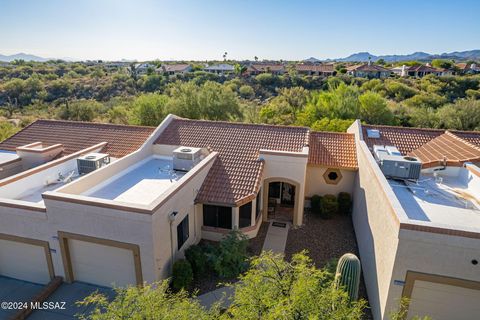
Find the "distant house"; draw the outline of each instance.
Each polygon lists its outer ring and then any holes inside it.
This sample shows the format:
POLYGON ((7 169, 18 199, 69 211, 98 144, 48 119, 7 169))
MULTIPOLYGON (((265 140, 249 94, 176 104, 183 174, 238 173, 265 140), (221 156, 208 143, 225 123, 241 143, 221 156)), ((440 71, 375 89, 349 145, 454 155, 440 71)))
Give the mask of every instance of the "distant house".
POLYGON ((438 76, 446 75, 446 70, 442 69, 435 68, 428 65, 421 65, 417 66, 413 66, 408 68, 407 73, 408 76, 417 77, 422 77, 431 74, 438 76))
POLYGON ((368 63, 350 66, 351 67, 347 67, 347 74, 355 77, 372 78, 385 78, 390 76, 391 72, 390 70, 378 65, 374 65, 369 62, 368 63))
POLYGON ((184 74, 192 71, 192 66, 188 64, 171 64, 167 65, 163 65, 155 70, 158 73, 162 73, 170 75, 184 74))
POLYGON ((286 72, 285 67, 284 65, 280 64, 252 64, 247 68, 246 73, 250 75, 257 75, 263 73, 270 73, 276 75, 281 75, 285 73, 286 72))
POLYGON ((331 76, 335 75, 336 72, 333 64, 297 64, 296 66, 295 64, 295 69, 298 73, 299 74, 303 75, 318 76, 331 76))
POLYGON ((456 66, 460 71, 461 74, 476 74, 480 73, 480 65, 478 65, 475 63, 460 63, 456 64, 456 66))
POLYGON ((234 67, 233 65, 222 63, 224 64, 217 64, 208 66, 203 69, 204 71, 217 74, 229 74, 234 72, 234 67))
POLYGON ((149 63, 139 63, 135 64, 135 66, 136 69, 138 74, 145 74, 150 70, 154 71, 156 69, 156 65, 149 63))

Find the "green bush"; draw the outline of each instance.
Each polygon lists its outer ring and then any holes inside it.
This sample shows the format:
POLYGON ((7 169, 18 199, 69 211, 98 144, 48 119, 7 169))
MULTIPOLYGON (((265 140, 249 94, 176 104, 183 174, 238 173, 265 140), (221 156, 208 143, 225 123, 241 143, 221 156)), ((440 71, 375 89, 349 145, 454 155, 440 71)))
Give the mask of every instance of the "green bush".
POLYGON ((247 247, 248 243, 245 235, 236 230, 231 232, 221 241, 216 249, 210 255, 212 262, 214 271, 221 277, 229 278, 238 276, 242 272, 246 270, 247 264, 247 247))
POLYGON ((337 198, 338 204, 338 212, 346 215, 351 213, 352 207, 352 198, 350 194, 346 192, 340 192, 338 195, 338 200, 337 198))
POLYGON ((313 195, 311 198, 311 211, 316 215, 321 215, 321 205, 322 197, 318 195, 313 195))
POLYGON ((322 218, 327 219, 329 219, 333 217, 338 211, 338 202, 336 196, 329 194, 322 197, 321 206, 321 214, 322 218))
POLYGON ((205 272, 207 268, 208 262, 207 254, 202 246, 196 245, 191 245, 185 252, 185 256, 186 260, 190 263, 193 270, 194 276, 198 278, 202 276, 205 272))
POLYGON ((172 285, 175 290, 188 289, 191 284, 193 280, 193 273, 192 268, 190 264, 187 260, 182 259, 175 262, 173 266, 172 285))

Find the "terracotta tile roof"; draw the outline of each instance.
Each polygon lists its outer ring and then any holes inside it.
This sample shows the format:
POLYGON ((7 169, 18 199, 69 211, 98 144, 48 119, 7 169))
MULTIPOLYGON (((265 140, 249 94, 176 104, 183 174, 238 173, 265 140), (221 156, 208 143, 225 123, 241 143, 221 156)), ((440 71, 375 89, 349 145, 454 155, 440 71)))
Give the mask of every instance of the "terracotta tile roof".
POLYGON ((442 70, 440 69, 435 68, 430 66, 424 65, 418 65, 416 66, 412 66, 408 68, 408 71, 411 72, 442 72, 442 70))
POLYGON ((301 127, 293 127, 249 124, 226 122, 219 122, 198 120, 174 119, 156 140, 155 144, 180 145, 198 147, 207 147, 219 154, 208 174, 197 196, 197 201, 204 203, 214 203, 236 205, 255 195, 259 188, 264 163, 258 160, 258 150, 267 149, 281 151, 300 152, 308 141, 308 129, 301 127))
POLYGON ((368 146, 372 151, 374 145, 387 145, 396 146, 401 153, 405 155, 414 150, 420 147, 434 138, 440 136, 445 132, 444 130, 430 129, 412 128, 388 126, 372 125, 362 125, 363 138, 368 146), (379 130, 380 134, 380 138, 369 138, 366 131, 372 129, 379 130))
POLYGON ((113 157, 122 157, 134 151, 140 147, 155 129, 154 127, 147 127, 107 124, 84 122, 67 121, 49 120, 37 120, 14 135, 0 143, 0 149, 14 151, 16 147, 39 141, 46 145, 51 145, 59 143, 64 145, 64 155, 72 153, 104 141, 109 142, 103 151, 109 154, 113 157))
POLYGON ((457 131, 459 130, 446 131, 442 129, 430 129, 401 127, 374 125, 362 125, 363 138, 370 150, 373 150, 373 145, 389 145, 396 146, 401 153, 405 155, 413 155, 419 157, 423 162, 428 163, 434 161, 443 160, 443 156, 447 156, 447 160, 457 161, 469 161, 463 159, 470 159, 474 162, 477 152, 471 149, 480 150, 480 132, 470 131, 457 131), (369 138, 366 131, 372 129, 379 130, 380 138, 369 138), (440 158, 435 159, 435 157, 439 157, 439 153, 441 154, 440 158), (433 153, 432 146, 436 149, 433 153))
POLYGON ((362 64, 350 66, 346 68, 348 72, 349 71, 355 71, 374 72, 390 72, 390 70, 378 65, 371 64, 365 63, 366 64, 362 64))
POLYGON ((280 64, 251 64, 247 69, 248 72, 257 71, 263 72, 274 71, 272 72, 284 71, 285 69, 284 65, 280 64))
POLYGON ((334 65, 332 64, 322 64, 318 65, 304 64, 296 64, 295 67, 297 71, 302 71, 321 72, 325 72, 332 73, 336 70, 334 70, 334 65))
POLYGON ((428 166, 441 164, 445 162, 450 165, 461 165, 465 162, 474 161, 480 161, 480 147, 474 145, 447 131, 443 134, 431 140, 420 147, 408 153, 408 155, 419 158, 422 162, 422 166, 428 166))
POLYGON ((171 64, 167 65, 162 65, 161 68, 164 72, 180 72, 184 71, 189 68, 190 68, 190 65, 188 64, 171 64))
POLYGON ((346 168, 357 169, 357 162, 355 142, 354 135, 347 133, 319 132, 310 132, 309 145, 309 164, 326 166, 340 168, 346 168))

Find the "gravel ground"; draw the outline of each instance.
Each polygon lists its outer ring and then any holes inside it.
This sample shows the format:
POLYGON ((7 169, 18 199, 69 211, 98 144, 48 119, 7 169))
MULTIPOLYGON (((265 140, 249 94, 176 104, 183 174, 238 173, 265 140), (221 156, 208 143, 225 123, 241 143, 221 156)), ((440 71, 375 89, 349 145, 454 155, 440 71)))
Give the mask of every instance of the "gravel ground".
MULTIPOLYGON (((228 279, 224 278, 219 278, 214 272, 210 271, 199 279, 194 279, 193 287, 198 290, 197 294, 200 295, 214 290, 218 288, 220 283, 232 283, 238 280, 235 278, 228 279)), ((268 228, 268 223, 264 222, 260 227, 257 237, 248 240, 247 252, 249 256, 259 255, 262 249, 268 228)), ((208 243, 214 245, 217 243, 213 241, 202 240, 200 244, 206 244, 208 243)))
MULTIPOLYGON (((293 254, 301 251, 307 248, 308 254, 312 259, 317 267, 321 268, 329 261, 333 259, 336 260, 344 254, 349 252, 358 255, 358 249, 352 222, 350 216, 338 215, 331 219, 327 220, 321 218, 315 215, 305 212, 303 226, 289 231, 285 253, 286 259, 290 260, 293 254)), ((368 301, 362 273, 359 294, 360 297, 368 301)), ((364 319, 373 319, 369 309, 367 310, 364 319)))

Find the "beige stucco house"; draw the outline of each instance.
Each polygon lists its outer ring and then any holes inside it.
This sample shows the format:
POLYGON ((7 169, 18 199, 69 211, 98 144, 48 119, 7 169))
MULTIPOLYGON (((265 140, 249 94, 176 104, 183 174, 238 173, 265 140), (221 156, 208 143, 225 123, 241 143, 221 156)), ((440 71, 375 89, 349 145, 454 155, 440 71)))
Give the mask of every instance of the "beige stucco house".
POLYGON ((387 319, 388 312, 396 308, 401 295, 411 298, 410 314, 430 314, 436 319, 472 319, 479 312, 480 276, 478 261, 480 257, 480 133, 362 125, 357 120, 346 133, 313 132, 309 128, 182 119, 170 114, 157 128, 46 120, 38 120, 0 144, 0 275, 45 284, 58 275, 68 282, 81 281, 103 286, 138 284, 170 277, 173 262, 183 256, 185 249, 203 239, 218 240, 231 230, 238 229, 251 238, 256 236, 262 221, 273 219, 288 220, 297 228, 304 224, 304 211, 313 195, 351 193, 354 199, 353 220, 369 301, 375 319, 387 319), (398 178, 408 172, 408 178, 398 178))

